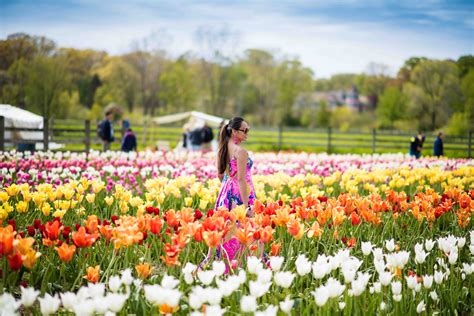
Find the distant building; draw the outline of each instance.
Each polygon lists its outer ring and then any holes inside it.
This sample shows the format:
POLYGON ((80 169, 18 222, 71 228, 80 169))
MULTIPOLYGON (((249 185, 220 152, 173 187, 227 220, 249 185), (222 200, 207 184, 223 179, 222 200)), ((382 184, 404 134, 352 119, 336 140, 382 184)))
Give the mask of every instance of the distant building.
POLYGON ((364 111, 368 109, 368 98, 365 96, 360 96, 357 87, 353 86, 350 90, 339 90, 319 92, 301 93, 297 98, 293 107, 295 111, 300 111, 305 109, 316 110, 319 108, 321 102, 325 101, 330 111, 342 106, 346 106, 355 111, 364 111))

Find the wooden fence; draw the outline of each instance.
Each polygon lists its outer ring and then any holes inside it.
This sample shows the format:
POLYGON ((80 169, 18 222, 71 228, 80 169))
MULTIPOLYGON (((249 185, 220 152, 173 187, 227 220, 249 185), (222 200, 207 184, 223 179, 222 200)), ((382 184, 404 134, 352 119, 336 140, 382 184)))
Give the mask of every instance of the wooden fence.
MULTIPOLYGON (((408 152, 409 142, 413 134, 396 131, 373 130, 369 131, 350 131, 342 132, 331 128, 323 129, 312 129, 281 127, 279 128, 260 128, 252 129, 249 139, 248 145, 254 149, 281 150, 294 150, 325 151, 329 153, 340 152, 357 152, 375 153, 391 151, 408 152)), ((37 143, 38 141, 29 140, 5 139, 6 131, 15 132, 42 132, 43 149, 48 151, 51 143, 63 144, 66 150, 88 152, 92 149, 101 149, 101 143, 96 134, 96 127, 98 122, 71 120, 44 120, 43 129, 5 127, 5 118, 0 115, 0 150, 16 148, 18 144, 37 143)), ((154 147, 157 143, 161 144, 166 143, 171 147, 175 146, 182 138, 182 128, 175 126, 167 127, 150 124, 146 121, 141 124, 131 124, 141 147, 154 147)), ((473 131, 470 131, 465 137, 457 137, 446 136, 444 140, 445 153, 456 152, 458 157, 472 158, 472 145, 473 131)), ((431 155, 436 134, 428 134, 424 146, 424 154, 431 155)), ((116 128, 115 138, 121 140, 122 132, 116 128)), ((118 140, 115 145, 115 150, 121 146, 118 140)), ((214 134, 218 134, 215 129, 214 134)))

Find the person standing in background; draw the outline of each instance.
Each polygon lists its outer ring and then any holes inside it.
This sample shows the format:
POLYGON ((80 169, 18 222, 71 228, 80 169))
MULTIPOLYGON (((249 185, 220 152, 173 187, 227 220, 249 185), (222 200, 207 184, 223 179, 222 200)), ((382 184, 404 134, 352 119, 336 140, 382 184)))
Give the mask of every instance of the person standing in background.
POLYGON ((437 137, 434 143, 433 154, 433 155, 437 157, 444 156, 444 146, 443 142, 444 134, 441 132, 439 132, 437 137))
POLYGON ((111 143, 114 141, 113 130, 113 125, 112 121, 113 117, 113 113, 112 111, 108 111, 105 115, 105 119, 100 123, 99 128, 99 137, 102 139, 103 143, 103 151, 107 151, 110 150, 111 143))
POLYGON ((125 152, 136 151, 137 149, 137 141, 136 137, 131 128, 128 128, 124 135, 122 142, 121 149, 121 150, 125 152))
POLYGON ((417 159, 420 158, 421 154, 422 147, 425 139, 425 137, 420 131, 418 134, 410 139, 410 153, 409 151, 410 156, 415 156, 417 159))

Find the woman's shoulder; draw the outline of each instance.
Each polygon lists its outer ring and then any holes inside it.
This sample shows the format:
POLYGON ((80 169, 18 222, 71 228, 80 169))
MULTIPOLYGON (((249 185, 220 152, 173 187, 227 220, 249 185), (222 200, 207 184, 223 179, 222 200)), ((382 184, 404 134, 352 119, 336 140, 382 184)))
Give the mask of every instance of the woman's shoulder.
POLYGON ((238 147, 235 152, 235 157, 238 159, 247 159, 249 156, 247 150, 241 147, 238 147))

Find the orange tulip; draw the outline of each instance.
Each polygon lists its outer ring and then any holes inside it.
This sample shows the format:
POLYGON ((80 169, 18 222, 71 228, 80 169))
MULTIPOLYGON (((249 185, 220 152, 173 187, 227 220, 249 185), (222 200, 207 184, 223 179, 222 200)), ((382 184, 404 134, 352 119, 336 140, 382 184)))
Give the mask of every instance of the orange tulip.
POLYGON ((55 247, 56 252, 57 251, 61 261, 66 262, 67 262, 71 261, 74 254, 76 250, 76 246, 72 245, 69 246, 68 244, 64 243, 58 248, 59 247, 55 247))
POLYGON ((172 314, 178 311, 179 310, 179 306, 170 306, 167 304, 162 304, 159 306, 159 310, 160 314, 169 315, 167 314, 172 314))
POLYGON ((85 227, 81 226, 77 232, 72 232, 72 237, 74 244, 78 247, 83 248, 92 246, 97 239, 98 237, 98 233, 92 234, 90 234, 86 233, 86 231, 85 227))
POLYGON ((309 230, 308 229, 307 235, 309 238, 316 237, 320 236, 321 232, 320 226, 318 222, 319 221, 315 221, 309 230))
POLYGON ((260 239, 263 243, 267 243, 273 240, 273 230, 271 226, 266 226, 266 227, 261 229, 260 232, 260 239))
POLYGON ((98 219, 96 215, 90 215, 84 222, 87 229, 88 233, 93 234, 97 232, 98 230, 98 219))
POLYGON ((22 254, 23 264, 26 268, 31 269, 32 269, 35 264, 37 260, 41 255, 41 253, 34 251, 36 250, 30 249, 25 252, 27 253, 22 254))
POLYGON ((58 239, 60 233, 62 229, 61 224, 60 222, 55 220, 56 221, 51 222, 47 222, 45 226, 45 234, 50 240, 54 240, 58 239))
POLYGON ((282 244, 280 243, 274 243, 276 242, 272 243, 271 248, 271 255, 274 256, 279 256, 281 252, 282 246, 282 244))
POLYGON ((220 244, 222 236, 222 233, 215 231, 204 231, 203 234, 203 238, 207 246, 211 248, 215 248, 220 244))
POLYGON ((100 267, 101 266, 97 265, 94 267, 88 267, 87 270, 87 275, 84 276, 85 279, 92 283, 96 283, 99 281, 100 275, 100 267))
POLYGON ((163 220, 158 216, 154 216, 150 221, 150 231, 154 234, 159 234, 161 230, 163 225, 163 220))
POLYGON ((304 233, 303 227, 302 226, 299 221, 299 220, 292 218, 287 224, 287 229, 290 234, 291 235, 297 240, 301 239, 304 233))
POLYGON ((139 264, 135 266, 135 268, 139 277, 139 278, 144 279, 148 278, 148 277, 151 273, 153 269, 148 263, 142 263, 144 264, 139 264))
POLYGON ((0 227, 0 256, 2 255, 6 255, 10 254, 13 250, 13 242, 15 233, 12 226, 8 225, 7 227, 0 227))
POLYGON ((241 244, 248 245, 254 240, 253 236, 254 232, 254 230, 249 222, 243 227, 241 227, 237 229, 235 233, 235 237, 241 244))

